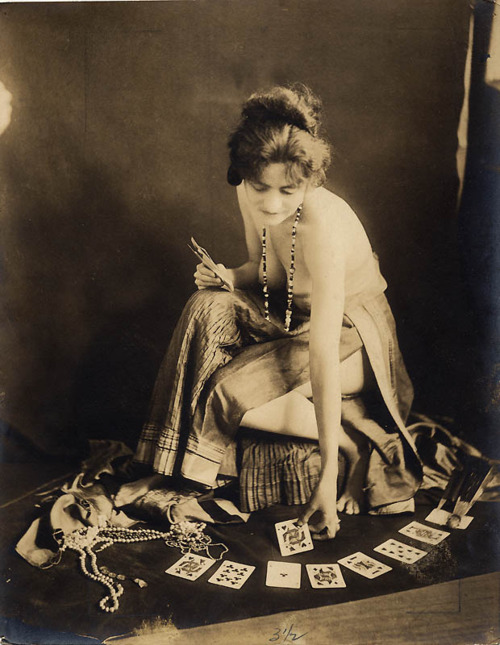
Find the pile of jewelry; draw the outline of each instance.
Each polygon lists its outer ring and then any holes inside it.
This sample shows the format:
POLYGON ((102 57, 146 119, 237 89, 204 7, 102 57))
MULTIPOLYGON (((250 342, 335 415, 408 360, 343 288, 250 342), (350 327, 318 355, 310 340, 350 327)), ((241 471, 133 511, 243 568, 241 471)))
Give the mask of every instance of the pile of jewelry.
POLYGON ((192 551, 198 552, 202 551, 206 552, 207 557, 218 560, 229 550, 223 543, 213 543, 210 537, 203 532, 206 525, 204 522, 198 522, 182 521, 177 523, 172 523, 170 531, 166 534, 165 541, 167 546, 180 548, 183 555, 192 551), (210 547, 221 547, 221 553, 216 557, 210 553, 210 547))
MULTIPOLYGON (((135 543, 163 539, 167 546, 180 548, 183 554, 189 553, 193 551, 205 551, 208 557, 219 560, 229 550, 223 543, 212 543, 211 537, 203 533, 206 523, 183 521, 173 524, 168 532, 163 532, 146 528, 133 529, 108 526, 91 526, 82 528, 65 535, 56 531, 53 536, 60 543, 60 554, 69 549, 78 553, 81 570, 86 577, 103 585, 110 592, 100 600, 99 606, 104 612, 113 613, 119 608, 119 599, 124 593, 122 582, 128 578, 122 574, 117 574, 104 567, 98 566, 96 553, 105 549, 117 543, 135 543), (209 547, 222 547, 221 553, 215 558, 209 553, 209 547)), ((148 586, 146 582, 139 578, 129 578, 141 588, 148 586)))

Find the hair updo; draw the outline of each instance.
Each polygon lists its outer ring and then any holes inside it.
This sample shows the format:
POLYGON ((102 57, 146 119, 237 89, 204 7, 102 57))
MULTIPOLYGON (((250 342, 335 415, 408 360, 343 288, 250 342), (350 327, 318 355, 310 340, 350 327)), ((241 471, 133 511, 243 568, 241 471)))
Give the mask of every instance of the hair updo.
POLYGON ((229 136, 230 165, 227 175, 228 183, 236 187, 244 179, 257 180, 263 168, 270 163, 284 163, 291 179, 310 178, 318 186, 324 183, 330 160, 330 145, 318 135, 321 127, 321 101, 305 85, 295 84, 288 87, 277 86, 265 92, 255 93, 243 104, 240 123, 233 133, 229 136))

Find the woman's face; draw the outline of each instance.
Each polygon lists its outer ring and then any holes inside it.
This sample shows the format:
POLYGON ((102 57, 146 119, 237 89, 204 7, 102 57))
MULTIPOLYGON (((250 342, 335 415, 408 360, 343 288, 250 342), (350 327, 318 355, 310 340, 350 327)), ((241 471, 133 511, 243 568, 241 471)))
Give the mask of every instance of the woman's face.
POLYGON ((281 163, 271 163, 263 168, 258 180, 243 180, 250 206, 257 210, 262 217, 266 226, 276 226, 294 214, 298 207, 303 201, 309 182, 305 179, 291 180, 286 165, 281 163))

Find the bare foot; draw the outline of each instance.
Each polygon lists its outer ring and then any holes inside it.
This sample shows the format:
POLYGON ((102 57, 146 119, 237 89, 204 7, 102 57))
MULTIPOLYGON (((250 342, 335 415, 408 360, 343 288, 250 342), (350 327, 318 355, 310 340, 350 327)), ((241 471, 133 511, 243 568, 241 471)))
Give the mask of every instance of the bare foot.
POLYGON ((146 494, 150 490, 160 487, 166 478, 163 475, 155 474, 150 476, 122 485, 114 498, 114 503, 115 507, 119 507, 124 506, 133 502, 140 497, 146 494))
POLYGON ((369 454, 367 449, 363 446, 358 446, 356 451, 352 451, 348 456, 346 454, 348 468, 346 475, 346 482, 344 490, 337 502, 337 511, 345 513, 349 515, 356 515, 362 512, 364 504, 364 486, 369 454))
POLYGON ((346 490, 337 501, 337 510, 346 514, 351 515, 355 515, 360 514, 362 509, 363 503, 362 496, 355 495, 346 490))
POLYGON ((337 502, 337 511, 345 513, 349 515, 353 515, 360 514, 363 508, 364 494, 363 488, 366 471, 366 462, 361 456, 355 462, 351 461, 350 466, 348 470, 345 488, 343 493, 337 502))

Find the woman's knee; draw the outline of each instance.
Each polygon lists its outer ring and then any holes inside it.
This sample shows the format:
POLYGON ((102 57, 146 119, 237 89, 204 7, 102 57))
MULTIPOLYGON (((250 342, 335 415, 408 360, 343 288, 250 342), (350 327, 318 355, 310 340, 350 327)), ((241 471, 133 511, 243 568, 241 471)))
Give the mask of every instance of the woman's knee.
POLYGON ((217 336, 221 344, 229 344, 236 341, 239 337, 238 327, 236 319, 233 294, 219 289, 203 289, 195 292, 189 299, 185 306, 181 319, 180 325, 184 331, 189 328, 198 330, 202 335, 207 333, 210 337, 217 336))
POLYGON ((202 319, 207 317, 234 316, 234 301, 233 296, 230 292, 219 289, 200 289, 191 295, 184 308, 183 314, 198 319, 202 319))
POLYGON ((371 389, 374 384, 374 377, 366 351, 362 348, 350 356, 341 363, 341 390, 343 395, 353 394, 365 391, 371 389))

